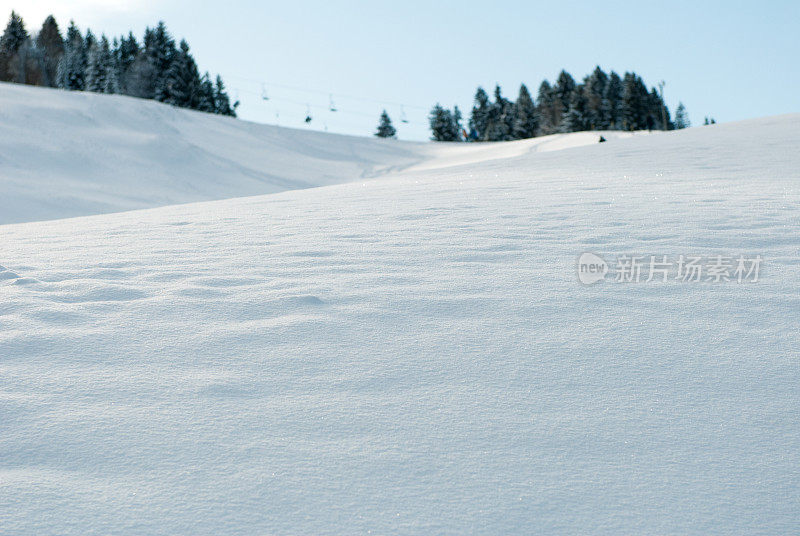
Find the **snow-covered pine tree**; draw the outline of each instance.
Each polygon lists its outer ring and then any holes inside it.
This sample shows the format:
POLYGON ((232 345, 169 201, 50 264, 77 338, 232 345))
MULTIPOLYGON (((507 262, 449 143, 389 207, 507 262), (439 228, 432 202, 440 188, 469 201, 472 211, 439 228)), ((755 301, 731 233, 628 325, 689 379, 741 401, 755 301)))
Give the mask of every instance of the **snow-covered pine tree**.
POLYGON ((0 52, 4 54, 13 54, 18 50, 29 37, 25 27, 23 19, 13 10, 3 34, 0 38, 0 52))
POLYGON ((462 137, 462 133, 465 134, 462 123, 463 116, 461 111, 457 105, 455 105, 452 113, 453 125, 455 132, 455 141, 466 141, 466 136, 462 137))
POLYGON ((660 99, 654 87, 644 100, 645 114, 645 127, 649 130, 662 130, 660 99))
POLYGON ((57 87, 58 65, 64 53, 64 41, 62 37, 57 23, 54 17, 50 14, 45 20, 39 33, 36 38, 36 45, 43 57, 43 67, 42 71, 43 79, 43 84, 50 87, 57 87))
POLYGON ((118 89, 116 69, 108 40, 104 34, 98 43, 96 41, 88 52, 86 75, 86 90, 101 93, 117 93, 118 89))
POLYGON ((396 130, 386 110, 383 110, 380 116, 379 122, 375 136, 383 138, 392 138, 396 136, 396 130))
POLYGON ((176 106, 190 108, 197 108, 200 98, 200 89, 201 81, 196 64, 190 53, 188 43, 182 39, 178 52, 174 56, 169 70, 167 74, 164 87, 163 102, 176 106))
POLYGON ((98 43, 94 43, 87 52, 87 63, 85 89, 88 91, 97 92, 101 92, 102 87, 104 87, 104 73, 102 63, 100 59, 100 52, 98 43))
POLYGON ((146 78, 140 81, 141 89, 146 92, 148 98, 154 98, 162 102, 167 98, 166 87, 167 75, 171 66, 173 58, 177 52, 174 41, 168 31, 164 22, 160 21, 155 29, 146 28, 144 46, 146 59, 148 64, 147 68, 140 69, 139 75, 146 78))
POLYGON ((562 131, 561 122, 569 109, 571 96, 576 86, 576 83, 571 75, 563 69, 557 79, 553 91, 556 97, 554 102, 556 110, 553 118, 558 122, 554 125, 555 131, 562 131))
POLYGON ((622 80, 614 70, 609 75, 601 107, 602 115, 601 124, 605 125, 605 128, 613 130, 622 130, 622 120, 621 107, 623 91, 623 85, 622 80))
POLYGON ((691 125, 686 109, 683 103, 680 101, 675 113, 675 129, 682 129, 690 127, 691 125))
POLYGON ((502 91, 500 86, 496 85, 494 94, 495 98, 489 109, 486 128, 486 134, 482 139, 485 141, 508 141, 513 139, 511 132, 513 127, 513 103, 502 96, 502 91))
POLYGON ((604 71, 597 65, 595 70, 588 76, 584 80, 584 98, 586 102, 585 122, 586 126, 589 130, 605 130, 609 128, 609 123, 605 117, 603 103, 608 83, 608 77, 604 71))
POLYGON ((556 132, 560 118, 557 114, 557 111, 555 103, 556 99, 553 89, 547 80, 543 80, 539 87, 537 98, 537 108, 539 120, 539 133, 543 135, 550 134, 556 132))
POLYGON ((204 112, 211 113, 215 113, 215 97, 214 84, 212 83, 208 72, 206 72, 201 79, 199 91, 199 96, 196 109, 204 112))
POLYGON ((575 87, 570 96, 569 106, 562 120, 562 132, 575 132, 587 130, 587 105, 584 88, 581 84, 575 87))
MULTIPOLYGON (((512 140, 514 139, 513 132, 514 119, 515 103, 508 99, 502 98, 502 120, 504 125, 505 139, 504 141, 512 140)), ((499 86, 497 86, 496 90, 499 90, 499 86)))
POLYGON ((71 21, 66 36, 64 53, 58 65, 58 87, 70 90, 83 90, 85 87, 85 75, 87 60, 87 56, 83 37, 73 21, 71 21))
MULTIPOLYGON (((431 135, 431 140, 436 141, 445 141, 446 133, 445 135, 447 119, 446 118, 446 111, 438 102, 432 109, 429 115, 429 124, 432 136, 431 135)), ((706 117, 706 125, 708 121, 706 117)))
POLYGON ((26 82, 26 75, 25 71, 27 61, 26 52, 26 44, 29 40, 28 34, 25 28, 23 19, 13 11, 12 12, 9 21, 2 36, 0 36, 0 80, 22 83, 26 82))
POLYGON ((638 105, 638 96, 636 91, 634 75, 629 72, 625 72, 623 79, 623 85, 622 106, 621 110, 622 114, 622 128, 629 131, 638 129, 638 115, 637 111, 638 105))
POLYGON ((118 76, 118 70, 115 58, 109 45, 107 38, 103 35, 101 42, 101 57, 106 75, 105 76, 105 82, 102 91, 104 93, 115 94, 120 92, 118 76))
POLYGON ((474 132, 478 139, 484 139, 486 132, 488 119, 490 108, 490 103, 488 95, 482 87, 478 87, 474 99, 474 103, 469 121, 469 127, 474 132))
POLYGON ((85 38, 84 39, 84 44, 88 54, 88 50, 92 48, 97 42, 97 38, 91 30, 92 29, 87 29, 85 38))
POLYGON ((184 80, 188 87, 188 97, 187 106, 192 109, 196 109, 200 106, 202 80, 196 63, 193 56, 189 53, 189 47, 185 40, 181 41, 181 53, 184 59, 184 80), (185 51, 183 46, 185 43, 185 51))
POLYGON ((120 87, 120 92, 126 94, 132 94, 131 91, 133 84, 133 75, 132 70, 140 51, 139 45, 133 33, 129 32, 128 36, 122 36, 113 53, 115 60, 118 83, 120 87))
POLYGON ((649 93, 641 78, 634 73, 630 72, 626 72, 623 79, 622 116, 622 128, 629 131, 636 130, 642 130, 648 128, 648 119, 649 93))
MULTIPOLYGON (((432 140, 437 141, 459 141, 460 137, 460 130, 458 121, 456 115, 452 112, 444 108, 437 103, 431 111, 429 117, 429 121, 432 134, 432 140)), ((457 116, 460 117, 460 112, 456 107, 457 116)))
POLYGON ((513 116, 512 137, 515 139, 522 139, 531 138, 537 135, 538 125, 538 112, 529 92, 525 84, 521 84, 519 94, 514 106, 513 116))
POLYGON ((142 45, 128 69, 124 77, 124 81, 126 94, 141 98, 150 99, 154 99, 154 92, 155 70, 146 51, 146 48, 142 45))
POLYGON ((238 105, 238 101, 231 106, 229 98, 225 90, 225 86, 221 77, 217 74, 216 81, 216 85, 214 91, 215 113, 235 117, 237 116, 235 110, 238 105))
POLYGON ((670 113, 657 90, 653 87, 650 92, 648 100, 646 125, 648 129, 663 130, 671 130, 674 126, 671 121, 670 113), (663 123, 666 119, 666 124, 663 123))

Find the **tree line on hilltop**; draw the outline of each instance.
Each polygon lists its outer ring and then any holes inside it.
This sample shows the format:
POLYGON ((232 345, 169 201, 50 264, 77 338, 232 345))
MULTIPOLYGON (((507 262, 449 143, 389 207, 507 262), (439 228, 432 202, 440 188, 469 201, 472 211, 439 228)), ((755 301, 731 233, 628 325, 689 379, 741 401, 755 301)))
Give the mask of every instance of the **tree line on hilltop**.
MULTIPOLYGON (((63 36, 54 16, 48 16, 37 33, 29 34, 21 17, 13 11, 0 40, 0 81, 100 93, 115 93, 155 100, 179 107, 235 117, 238 103, 231 103, 221 76, 211 77, 208 72, 201 75, 185 39, 177 44, 162 21, 153 28, 147 27, 140 43, 132 33, 110 40, 104 34, 98 38, 89 28, 83 34, 72 21, 63 36)), ((428 115, 433 141, 508 141, 558 133, 592 130, 666 130, 686 128, 691 125, 685 107, 680 102, 673 119, 660 93, 653 87, 649 88, 635 72, 626 72, 622 77, 613 71, 606 73, 598 66, 579 83, 563 69, 552 86, 546 79, 541 83, 535 100, 525 84, 521 85, 516 101, 506 98, 497 84, 491 97, 481 86, 477 88, 471 113, 465 125, 461 110, 456 105, 452 110, 436 104, 428 115)), ((396 137, 396 131, 388 115, 384 110, 375 136, 396 137)), ((715 122, 706 118, 706 125, 715 122)))
POLYGON ((63 37, 54 16, 48 16, 40 31, 31 37, 28 32, 21 17, 13 11, 0 41, 0 80, 39 86, 103 93, 117 93, 147 99, 152 99, 179 107, 235 117, 238 103, 231 104, 221 77, 212 78, 208 73, 200 74, 187 42, 183 40, 177 45, 162 21, 153 28, 146 28, 142 43, 138 42, 132 32, 111 41, 103 34, 98 39, 89 29, 83 35, 72 21, 63 37))
POLYGON ((463 116, 457 105, 452 110, 436 104, 430 112, 429 121, 433 141, 508 141, 558 133, 594 130, 664 130, 681 129, 690 126, 686 110, 682 103, 677 108, 674 120, 656 88, 648 89, 642 78, 633 72, 626 72, 622 77, 613 71, 607 74, 599 66, 579 84, 568 72, 562 70, 554 84, 544 80, 539 87, 537 98, 533 98, 525 84, 521 85, 516 102, 504 97, 499 85, 495 87, 493 100, 481 86, 477 89, 472 110, 466 127, 462 124, 463 116))

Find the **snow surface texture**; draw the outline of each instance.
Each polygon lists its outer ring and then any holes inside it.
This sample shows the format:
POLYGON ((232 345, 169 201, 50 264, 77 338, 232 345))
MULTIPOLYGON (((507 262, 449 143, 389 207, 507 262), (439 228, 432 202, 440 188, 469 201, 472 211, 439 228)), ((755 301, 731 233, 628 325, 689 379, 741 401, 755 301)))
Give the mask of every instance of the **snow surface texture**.
POLYGON ((646 136, 555 152, 522 154, 433 171, 421 169, 390 178, 254 197, 56 221, 0 226, 0 534, 791 534, 800 532, 800 370, 798 366, 800 291, 800 116, 794 115, 646 136), (766 260, 758 283, 578 284, 575 258, 586 250, 602 254, 761 254, 766 260))
MULTIPOLYGON (((0 83, 0 224, 37 221, 278 192, 384 176, 406 169, 434 169, 523 154, 532 151, 549 151, 596 143, 599 135, 588 133, 550 136, 508 144, 431 144, 327 134, 257 124, 170 107, 159 103, 126 97, 70 92, 0 83)), ((629 137, 631 133, 604 133, 608 140, 629 137)))

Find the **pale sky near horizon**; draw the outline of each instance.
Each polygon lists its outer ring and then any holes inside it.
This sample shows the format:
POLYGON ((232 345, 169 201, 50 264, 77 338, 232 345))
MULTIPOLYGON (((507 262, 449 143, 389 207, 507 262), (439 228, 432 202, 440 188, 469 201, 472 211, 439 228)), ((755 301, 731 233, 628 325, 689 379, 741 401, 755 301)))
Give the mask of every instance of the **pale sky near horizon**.
POLYGON ((233 95, 240 99, 239 116, 244 119, 287 126, 361 135, 373 133, 381 109, 386 108, 404 139, 428 139, 426 112, 438 101, 447 106, 457 104, 467 113, 478 84, 491 91, 498 82, 508 97, 515 99, 520 83, 526 83, 534 95, 542 79, 553 80, 563 67, 579 80, 598 64, 606 70, 635 70, 650 85, 666 80, 665 96, 672 113, 680 100, 685 104, 695 126, 708 114, 721 122, 800 111, 798 58, 800 54, 800 1, 673 1, 668 3, 617 1, 508 1, 501 5, 470 0, 431 2, 416 0, 399 2, 302 0, 291 2, 237 0, 215 3, 180 0, 0 0, 0 16, 7 18, 12 8, 22 15, 29 30, 38 30, 46 14, 54 13, 63 31, 73 18, 80 27, 113 36, 132 31, 140 39, 145 27, 163 19, 176 39, 187 38, 201 69, 221 74, 233 95), (308 109, 313 119, 309 126, 303 122, 308 109), (329 111, 331 93, 338 112, 329 111), (409 123, 399 122, 404 111, 409 123), (261 98, 264 88, 270 101, 261 98))

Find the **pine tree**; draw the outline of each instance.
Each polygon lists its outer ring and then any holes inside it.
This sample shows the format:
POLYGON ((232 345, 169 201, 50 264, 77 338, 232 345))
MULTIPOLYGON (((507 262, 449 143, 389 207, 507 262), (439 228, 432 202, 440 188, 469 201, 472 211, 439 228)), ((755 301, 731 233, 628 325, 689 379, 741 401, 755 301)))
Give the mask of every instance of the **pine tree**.
POLYGON ((84 39, 84 44, 87 51, 91 49, 96 43, 97 45, 97 40, 91 29, 87 29, 86 35, 84 39))
POLYGON ((582 131, 587 129, 587 120, 586 116, 587 110, 587 104, 583 86, 580 85, 575 87, 570 97, 569 106, 562 120, 562 132, 573 132, 582 131))
POLYGON ((186 40, 181 40, 179 52, 173 56, 172 63, 166 77, 163 93, 163 102, 181 107, 195 108, 199 105, 201 79, 195 62, 189 51, 189 46, 186 40))
POLYGON ((602 116, 601 123, 606 129, 619 130, 623 129, 622 122, 622 112, 623 84, 622 80, 616 72, 611 71, 605 90, 601 107, 602 116))
POLYGON ((632 73, 626 72, 623 79, 622 118, 622 129, 630 131, 638 129, 638 96, 636 90, 634 77, 632 73))
POLYGON ((486 141, 508 141, 512 139, 513 118, 513 103, 502 96, 502 90, 497 84, 494 92, 495 100, 490 106, 487 119, 486 132, 483 138, 486 141))
POLYGON ((131 31, 127 37, 121 36, 118 46, 115 46, 114 55, 118 81, 120 88, 120 92, 131 95, 134 84, 134 75, 133 71, 134 65, 140 52, 139 44, 131 31))
POLYGON ((137 73, 139 79, 137 83, 138 91, 144 98, 154 98, 162 102, 167 98, 166 85, 167 77, 173 58, 177 52, 174 41, 166 28, 165 23, 161 20, 155 29, 147 28, 145 32, 144 43, 144 58, 147 64, 139 66, 137 73))
POLYGON ((391 120, 386 110, 383 110, 380 117, 378 127, 375 136, 383 138, 394 138, 396 135, 396 130, 393 125, 391 120))
POLYGON ((50 15, 45 20, 39 33, 36 38, 36 45, 43 55, 44 64, 43 67, 43 77, 44 85, 55 87, 57 86, 58 65, 64 53, 65 45, 57 23, 54 17, 50 15))
POLYGON ((0 40, 0 53, 10 55, 16 53, 29 38, 27 31, 25 29, 24 22, 21 17, 12 11, 8 24, 0 40))
POLYGON ((650 94, 647 89, 641 78, 632 73, 625 73, 623 81, 622 116, 622 129, 631 131, 647 129, 648 127, 653 128, 654 119, 647 120, 651 113, 650 94))
POLYGON ((214 91, 215 113, 229 116, 236 117, 235 109, 238 105, 238 101, 231 106, 229 98, 227 94, 221 77, 218 75, 216 78, 216 86, 214 91))
POLYGON ((102 88, 105 84, 103 66, 100 57, 99 45, 95 42, 87 52, 87 63, 85 85, 86 91, 101 92, 102 88))
POLYGON ((208 72, 206 72, 201 79, 199 91, 199 96, 196 109, 204 112, 211 113, 215 113, 215 92, 213 83, 212 83, 208 72))
POLYGON ((37 47, 34 40, 28 39, 23 45, 18 53, 20 61, 23 66, 23 83, 38 86, 49 86, 48 76, 45 72, 46 68, 44 51, 37 47))
POLYGON ((649 94, 647 116, 646 124, 648 129, 663 130, 671 130, 674 126, 671 121, 670 114, 660 95, 656 89, 652 88, 649 94))
POLYGON ((104 69, 106 73, 105 81, 102 92, 112 94, 120 93, 120 89, 118 75, 118 70, 115 58, 109 46, 108 40, 103 35, 101 46, 102 61, 104 65, 104 69))
POLYGON ((463 116, 461 111, 457 105, 455 105, 452 114, 453 126, 455 130, 456 136, 456 141, 466 141, 466 133, 463 128, 462 123, 463 116), (464 134, 463 139, 462 138, 462 133, 464 134))
POLYGON ((540 134, 551 134, 557 131, 560 120, 556 104, 556 98, 553 89, 548 81, 544 80, 539 87, 537 99, 538 104, 537 108, 539 119, 539 130, 540 134))
POLYGON ((519 95, 514 106, 513 116, 512 137, 515 139, 522 139, 531 138, 537 135, 538 125, 538 113, 535 105, 525 84, 521 84, 519 95))
POLYGON ((558 77, 555 85, 553 89, 556 99, 555 98, 556 113, 555 117, 558 123, 555 125, 556 131, 562 131, 561 122, 569 109, 571 96, 576 86, 576 84, 572 76, 563 69, 558 77))
POLYGON ((459 141, 460 137, 460 127, 459 123, 460 113, 456 106, 456 114, 446 109, 437 103, 431 111, 429 117, 430 126, 432 134, 432 140, 437 141, 459 141))
POLYGON ((675 129, 682 129, 690 127, 691 125, 686 109, 683 103, 680 101, 675 113, 675 129))
POLYGON ((469 124, 470 129, 474 132, 478 139, 484 139, 487 130, 487 126, 489 115, 489 111, 491 106, 488 95, 482 87, 478 87, 475 97, 469 124))
POLYGON ((21 17, 12 11, 9 21, 3 34, 0 38, 0 80, 22 83, 26 83, 27 49, 26 44, 30 40, 21 17))
POLYGON ((586 127, 590 130, 604 130, 609 128, 609 123, 604 112, 604 100, 609 79, 605 72, 597 65, 595 70, 588 76, 584 79, 584 98, 586 103, 585 118, 586 127))
POLYGON ((125 94, 141 98, 150 99, 154 99, 154 90, 155 70, 148 57, 144 48, 140 48, 124 77, 125 94))
POLYGON ((117 93, 118 89, 116 69, 108 40, 104 34, 100 41, 95 43, 89 51, 88 56, 86 75, 86 90, 101 93, 117 93))
POLYGON ((59 87, 70 90, 83 90, 85 87, 85 74, 87 62, 87 57, 85 45, 83 37, 73 21, 71 21, 67 33, 64 53, 58 65, 58 73, 57 78, 59 87))

